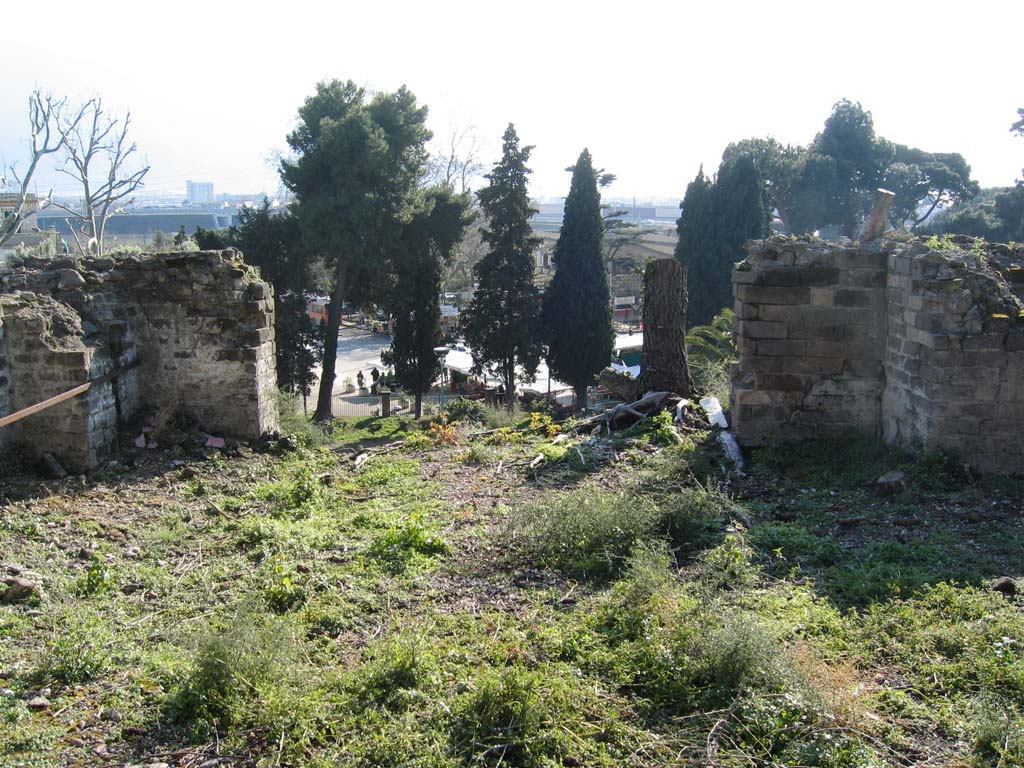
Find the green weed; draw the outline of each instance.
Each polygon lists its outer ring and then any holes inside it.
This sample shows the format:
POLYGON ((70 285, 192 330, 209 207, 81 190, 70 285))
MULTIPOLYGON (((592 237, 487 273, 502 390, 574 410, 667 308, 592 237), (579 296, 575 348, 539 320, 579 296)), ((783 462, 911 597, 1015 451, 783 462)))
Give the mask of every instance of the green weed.
POLYGON ((546 566, 560 568, 571 575, 590 578, 605 578, 619 571, 635 544, 653 536, 658 521, 658 509, 649 499, 631 494, 586 490, 575 490, 546 496, 539 502, 519 510, 513 521, 522 552, 546 566))
POLYGON ((82 611, 76 612, 68 611, 56 623, 53 634, 48 642, 42 672, 52 679, 69 684, 81 683, 96 677, 106 671, 111 661, 110 648, 114 638, 108 625, 95 613, 82 611))

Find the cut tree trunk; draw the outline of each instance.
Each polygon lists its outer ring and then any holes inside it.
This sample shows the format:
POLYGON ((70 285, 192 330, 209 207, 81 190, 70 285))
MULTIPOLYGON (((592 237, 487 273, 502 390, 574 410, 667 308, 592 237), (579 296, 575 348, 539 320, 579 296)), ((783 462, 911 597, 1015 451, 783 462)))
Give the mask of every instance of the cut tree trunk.
POLYGON ((629 375, 615 370, 609 367, 602 370, 598 375, 598 384, 611 394, 625 402, 631 402, 639 398, 641 393, 641 381, 629 375))
POLYGON ((673 392, 686 397, 693 395, 687 364, 685 346, 685 325, 687 304, 686 283, 686 269, 678 260, 666 258, 651 261, 645 270, 644 281, 643 338, 641 369, 641 378, 644 391, 660 391, 673 392))

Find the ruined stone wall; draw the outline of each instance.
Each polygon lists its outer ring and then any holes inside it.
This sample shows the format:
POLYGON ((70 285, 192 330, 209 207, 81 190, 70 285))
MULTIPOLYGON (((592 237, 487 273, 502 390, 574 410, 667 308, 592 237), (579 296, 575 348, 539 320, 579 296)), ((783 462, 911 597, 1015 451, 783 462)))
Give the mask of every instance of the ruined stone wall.
POLYGON ((0 344, 0 416, 20 409, 131 364, 139 364, 112 380, 95 385, 87 393, 0 430, 0 441, 20 441, 40 451, 51 451, 70 468, 88 468, 103 460, 113 444, 119 422, 129 419, 143 403, 159 409, 189 413, 210 432, 246 439, 277 429, 272 292, 233 250, 224 251, 85 259, 29 259, 0 275, 0 306, 3 310, 0 344))
MULTIPOLYGON (((12 413, 11 400, 11 373, 8 361, 8 351, 4 323, 5 303, 0 299, 0 414, 12 413)), ((13 439, 13 430, 0 428, 0 449, 8 447, 13 439)))
POLYGON ((1024 444, 1018 439, 1024 428, 1024 306, 987 253, 951 248, 939 252, 920 242, 888 241, 867 245, 774 238, 749 244, 748 257, 734 272, 736 329, 741 358, 733 372, 733 417, 739 441, 752 446, 774 438, 789 440, 833 435, 850 430, 879 435, 891 444, 914 449, 955 451, 979 471, 1024 472, 1024 444))
POLYGON ((889 256, 888 333, 886 348, 886 387, 883 399, 883 438, 893 445, 955 451, 980 471, 1024 472, 1024 443, 1020 439, 1024 425, 1024 324, 1021 320, 1022 304, 1005 280, 979 256, 965 253, 950 255, 904 247, 889 256))
POLYGON ((879 430, 885 326, 885 254, 871 249, 832 250, 812 247, 807 241, 768 241, 754 249, 734 273, 736 335, 741 358, 733 375, 732 414, 738 436, 748 444, 758 444, 771 437, 786 440, 837 434, 851 430, 874 432, 879 430))

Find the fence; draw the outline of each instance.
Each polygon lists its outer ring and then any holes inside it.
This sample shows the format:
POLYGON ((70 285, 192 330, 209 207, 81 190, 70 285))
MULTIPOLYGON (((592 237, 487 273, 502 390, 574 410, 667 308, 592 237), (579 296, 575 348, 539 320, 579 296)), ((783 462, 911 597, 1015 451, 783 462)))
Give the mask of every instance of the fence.
MULTIPOLYGON (((381 395, 377 394, 367 394, 335 392, 332 398, 332 415, 336 418, 367 417, 380 416, 382 411, 381 395)), ((423 395, 422 402, 424 413, 432 413, 440 410, 447 404, 464 396, 447 392, 439 391, 423 395)), ((415 401, 414 395, 397 391, 390 394, 390 410, 391 414, 406 415, 413 413, 415 401)), ((314 392, 307 402, 307 410, 314 409, 316 396, 314 392)))
MULTIPOLYGON (((381 416, 382 411, 381 394, 361 394, 357 391, 353 393, 335 392, 332 399, 332 414, 334 418, 373 417, 381 416)), ((467 395, 441 391, 434 391, 423 395, 422 406, 424 415, 435 413, 443 409, 448 404, 459 399, 484 400, 480 395, 467 395)), ((412 414, 415 406, 415 395, 395 390, 390 396, 390 414, 406 416, 412 414)), ((600 411, 620 401, 606 393, 596 394, 591 392, 588 411, 600 411)), ((316 406, 316 393, 314 392, 307 401, 306 408, 310 413, 316 406)), ((576 402, 573 395, 564 402, 559 401, 561 405, 572 406, 576 402)))

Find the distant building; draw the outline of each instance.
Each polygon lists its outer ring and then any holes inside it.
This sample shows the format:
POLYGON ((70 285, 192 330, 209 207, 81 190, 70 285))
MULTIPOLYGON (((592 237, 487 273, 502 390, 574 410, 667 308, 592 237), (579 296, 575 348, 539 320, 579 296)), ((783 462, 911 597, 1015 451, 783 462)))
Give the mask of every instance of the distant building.
MULTIPOLYGON (((11 235, 0 249, 0 265, 7 263, 11 254, 20 246, 35 249, 38 255, 55 255, 57 251, 57 234, 54 230, 40 231, 38 216, 40 207, 37 195, 29 194, 26 199, 22 222, 16 232, 11 235)), ((0 198, 0 219, 5 221, 14 215, 21 202, 21 193, 1 193, 0 198)))
POLYGON ((189 204, 211 204, 215 202, 214 187, 213 182, 194 182, 189 179, 186 183, 187 187, 186 199, 189 204))
MULTIPOLYGON (((33 194, 27 194, 22 223, 19 229, 20 232, 29 232, 38 227, 36 213, 40 208, 37 196, 33 194)), ((0 218, 5 220, 14 215, 21 201, 21 193, 0 193, 0 218)))

